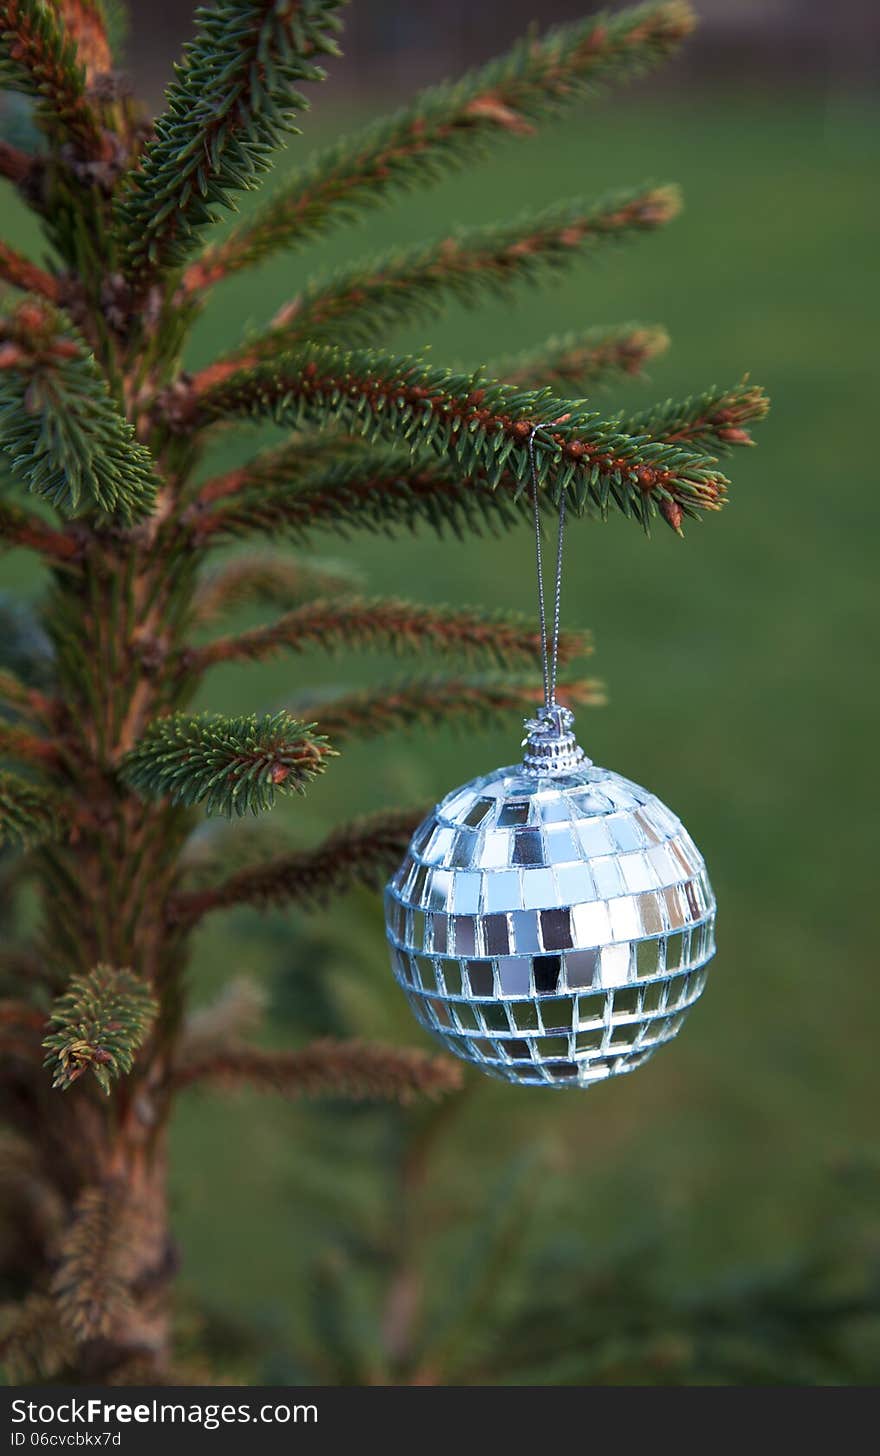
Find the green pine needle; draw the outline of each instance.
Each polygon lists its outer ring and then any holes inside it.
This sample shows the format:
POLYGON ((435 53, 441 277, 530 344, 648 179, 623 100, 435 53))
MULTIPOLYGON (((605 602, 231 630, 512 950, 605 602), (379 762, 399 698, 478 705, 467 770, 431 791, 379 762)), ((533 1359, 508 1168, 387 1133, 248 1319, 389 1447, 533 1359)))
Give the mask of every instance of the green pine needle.
MULTIPOLYGON (((229 479, 230 490, 213 497, 210 484, 205 492, 205 507, 194 513, 190 527, 196 539, 210 541, 215 535, 236 536, 246 532, 282 533, 304 543, 312 530, 333 529, 344 537, 361 530, 390 535, 426 526, 441 535, 448 530, 460 538, 499 532, 523 521, 527 498, 516 501, 508 491, 492 488, 476 476, 464 477, 453 463, 441 461, 424 451, 409 452, 389 446, 341 448, 323 464, 312 463, 299 435, 289 443, 266 450, 229 479)), ((225 486, 222 476, 215 485, 225 486)))
POLYGON ((0 848, 28 849, 56 838, 61 830, 62 818, 55 799, 45 789, 16 775, 0 771, 0 848))
POLYGON ((764 390, 743 380, 740 384, 728 389, 714 388, 682 400, 670 400, 632 415, 619 417, 621 427, 629 434, 670 441, 676 440, 698 449, 705 449, 717 454, 729 454, 735 447, 754 444, 745 426, 764 418, 769 411, 769 400, 764 390))
POLYGON ((325 77, 314 57, 338 53, 335 37, 340 25, 335 13, 344 0, 299 0, 298 4, 267 0, 218 0, 214 6, 197 10, 197 36, 185 49, 183 61, 167 92, 167 111, 157 119, 155 139, 146 147, 139 170, 132 174, 118 207, 127 274, 142 287, 151 275, 185 262, 204 226, 216 220, 222 209, 233 208, 232 193, 253 188, 270 164, 271 155, 295 129, 294 117, 308 105, 297 86, 325 77))
POLYGON ((152 457, 146 447, 137 442, 132 425, 120 412, 97 363, 74 334, 46 307, 38 311, 28 305, 26 328, 14 323, 9 335, 14 362, 0 370, 0 446, 9 458, 12 474, 67 516, 93 511, 126 524, 152 509, 157 487, 152 457), (31 336, 31 316, 37 314, 38 323, 31 336))
POLYGON ((109 1095, 113 1081, 131 1071, 137 1051, 143 1043, 157 1013, 157 1004, 149 987, 130 970, 100 964, 88 973, 74 977, 68 990, 54 1002, 49 1019, 57 1028, 44 1039, 43 1045, 47 1051, 45 1065, 53 1070, 53 1087, 66 1090, 88 1070, 92 1071, 103 1091, 109 1095))
POLYGON ((303 723, 283 711, 272 715, 231 718, 218 714, 189 715, 178 713, 156 721, 122 763, 121 777, 145 798, 170 798, 171 803, 188 806, 203 804, 208 814, 236 815, 257 814, 272 809, 277 795, 304 791, 307 784, 326 768, 326 760, 333 752, 325 738, 313 733, 314 724, 303 723))
POLYGON ((112 38, 119 38, 119 31, 126 18, 116 0, 44 0, 56 13, 60 23, 75 47, 79 63, 85 68, 88 82, 112 69, 112 38))

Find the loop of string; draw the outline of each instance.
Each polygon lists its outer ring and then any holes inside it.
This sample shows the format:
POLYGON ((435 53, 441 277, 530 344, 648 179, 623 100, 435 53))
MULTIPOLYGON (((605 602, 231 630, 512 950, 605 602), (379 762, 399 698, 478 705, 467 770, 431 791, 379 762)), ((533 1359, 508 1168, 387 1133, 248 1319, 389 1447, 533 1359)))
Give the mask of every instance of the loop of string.
POLYGON ((540 519, 539 490, 535 451, 535 436, 543 426, 536 424, 531 431, 528 442, 532 489, 535 535, 539 614, 541 638, 542 666, 545 707, 555 706, 560 626, 563 546, 565 515, 565 493, 560 493, 553 616, 552 641, 548 648, 548 642, 540 519))

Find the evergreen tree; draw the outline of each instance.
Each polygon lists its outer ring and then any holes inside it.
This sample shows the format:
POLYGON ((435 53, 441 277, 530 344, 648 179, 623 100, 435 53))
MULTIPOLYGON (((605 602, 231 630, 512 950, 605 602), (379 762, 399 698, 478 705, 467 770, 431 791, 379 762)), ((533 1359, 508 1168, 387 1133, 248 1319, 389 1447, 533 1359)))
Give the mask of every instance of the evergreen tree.
MULTIPOLYGON (((232 996, 207 1023, 187 1013, 186 972, 192 933, 214 909, 237 903, 307 906, 356 884, 377 885, 400 858, 421 810, 394 811, 339 828, 307 853, 241 831, 241 858, 193 871, 198 814, 259 815, 332 768, 338 744, 412 724, 505 713, 539 699, 536 631, 529 621, 366 597, 307 553, 317 529, 478 532, 522 521, 529 435, 537 423, 540 499, 551 508, 564 492, 574 513, 671 526, 721 507, 727 483, 717 464, 767 409, 762 391, 743 382, 630 416, 595 412, 582 397, 598 380, 635 372, 665 344, 659 329, 615 326, 552 340, 534 352, 468 374, 366 346, 378 330, 433 316, 446 300, 515 289, 617 239, 662 227, 678 208, 674 189, 650 187, 557 207, 351 266, 288 300, 265 329, 194 375, 181 367, 186 338, 219 281, 441 176, 601 88, 650 68, 675 51, 694 23, 683 0, 660 0, 528 38, 496 62, 425 94, 390 118, 321 152, 217 242, 211 226, 264 178, 307 103, 299 88, 323 79, 322 57, 336 55, 340 0, 221 0, 201 11, 160 117, 150 124, 117 75, 103 0, 0 0, 0 81, 29 98, 38 145, 0 144, 0 171, 41 221, 49 252, 43 265, 0 243, 0 276, 8 287, 0 330, 0 541, 35 553, 50 573, 40 629, 5 634, 0 690, 0 837, 4 899, 33 882, 42 908, 34 935, 0 947, 0 1092, 6 1129, 0 1149, 8 1195, 6 1360, 19 1378, 173 1379, 168 1300, 176 1261, 166 1209, 166 1134, 177 1096, 193 1085, 251 1085, 276 1095, 406 1099, 452 1091, 460 1074, 444 1057, 339 1039, 274 1053, 247 1040, 250 1011, 232 996), (322 701, 313 713, 193 714, 196 687, 215 664, 340 645, 449 654, 451 674, 322 701), (287 437, 246 465, 205 480, 199 464, 218 431, 248 420, 275 421, 287 437), (193 634, 245 601, 282 611, 269 625, 202 643, 193 634), (215 548, 272 534, 281 547, 208 568, 215 548), (463 653, 478 670, 461 676, 463 653)), ((596 686, 568 672, 560 696, 590 702, 596 686)), ((570 663, 585 645, 572 633, 560 645, 570 663)))

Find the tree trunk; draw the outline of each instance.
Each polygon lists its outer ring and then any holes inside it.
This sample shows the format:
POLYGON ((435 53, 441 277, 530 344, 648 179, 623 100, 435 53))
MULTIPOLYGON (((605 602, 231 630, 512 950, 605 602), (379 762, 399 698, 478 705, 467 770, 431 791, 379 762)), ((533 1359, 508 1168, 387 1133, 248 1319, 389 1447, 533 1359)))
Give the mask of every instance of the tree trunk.
POLYGON ((178 858, 189 816, 166 805, 146 805, 119 781, 116 766, 150 719, 166 705, 141 657, 145 635, 168 585, 144 568, 138 549, 96 539, 89 544, 87 568, 75 586, 61 579, 47 621, 68 706, 58 737, 62 747, 57 773, 70 807, 72 834, 40 852, 47 980, 54 991, 99 964, 130 970, 153 990, 159 1007, 155 1026, 130 1075, 115 1083, 106 1097, 88 1072, 69 1091, 37 1092, 45 1113, 36 1120, 43 1140, 43 1167, 67 1210, 54 1244, 47 1247, 43 1278, 56 1288, 70 1269, 70 1291, 59 1298, 77 1342, 65 1374, 86 1381, 104 1382, 131 1368, 141 1378, 160 1377, 170 1360, 169 1286, 178 1262, 168 1228, 167 1161, 168 1082, 181 1018, 181 984, 185 958, 180 932, 168 928, 164 906, 176 879, 178 858))
POLYGON ((178 1267, 178 1256, 168 1228, 167 1185, 167 1160, 164 1135, 149 1148, 126 1140, 116 1145, 119 1164, 117 1179, 108 1186, 120 1188, 120 1247, 116 1256, 126 1287, 126 1298, 109 1302, 102 1313, 101 1331, 77 1346, 72 1376, 85 1382, 106 1383, 121 1380, 125 1383, 160 1380, 171 1364, 171 1324, 170 1303, 171 1283, 178 1267))

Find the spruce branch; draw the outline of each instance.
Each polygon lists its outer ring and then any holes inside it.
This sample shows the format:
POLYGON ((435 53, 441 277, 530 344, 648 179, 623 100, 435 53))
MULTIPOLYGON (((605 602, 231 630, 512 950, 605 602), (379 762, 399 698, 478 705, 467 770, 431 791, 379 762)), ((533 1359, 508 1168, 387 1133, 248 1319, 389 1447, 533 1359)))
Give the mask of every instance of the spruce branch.
POLYGON ((5 667, 0 667, 0 712, 4 704, 11 705, 16 709, 26 712, 44 705, 46 701, 42 696, 30 689, 12 669, 5 667))
POLYGON ((455 83, 439 86, 418 97, 412 105, 320 154, 225 241, 209 249, 185 274, 184 291, 194 296, 227 275, 266 258, 279 249, 302 244, 405 190, 433 182, 444 173, 485 156, 493 140, 530 134, 537 121, 615 81, 621 81, 665 60, 691 32, 695 21, 690 7, 679 0, 663 0, 625 10, 614 16, 602 15, 520 40, 509 53, 455 83))
POLYGON ((198 378, 217 384, 224 374, 310 341, 367 344, 378 334, 418 318, 436 315, 449 297, 473 305, 490 292, 506 297, 515 285, 538 285, 547 273, 561 269, 605 243, 653 230, 671 220, 681 208, 677 189, 667 186, 620 193, 592 205, 575 200, 525 215, 513 222, 463 230, 438 242, 404 251, 398 250, 316 283, 281 309, 266 332, 248 341, 240 350, 213 365, 198 378))
POLYGON ((290 903, 311 905, 323 903, 357 884, 377 889, 401 860, 414 831, 426 812, 424 808, 380 813, 340 827, 314 849, 291 852, 240 870, 213 886, 175 895, 167 906, 170 922, 191 927, 212 911, 246 903, 264 909, 290 903))
POLYGON ((307 784, 326 768, 326 759, 334 753, 324 737, 313 733, 314 724, 303 723, 283 711, 272 715, 231 718, 215 713, 192 717, 181 713, 157 720, 123 761, 120 771, 122 779, 145 798, 170 798, 172 803, 186 805, 204 804, 207 814, 237 815, 256 814, 272 808, 277 794, 303 793, 307 784))
POLYGON ((266 605, 289 608, 319 596, 343 594, 353 591, 360 582, 358 571, 346 563, 269 553, 261 553, 234 559, 203 577, 194 594, 191 612, 193 622, 206 625, 247 605, 266 605))
POLYGON ((52 303, 57 303, 59 296, 59 286, 55 278, 4 242, 0 241, 0 280, 22 290, 37 294, 52 303))
MULTIPOLYGON (((682 401, 671 400, 628 417, 620 416, 619 423, 621 428, 643 438, 714 451, 718 455, 729 454, 733 448, 754 444, 746 425, 765 417, 769 409, 769 401, 764 391, 744 381, 729 390, 714 389, 682 401)), ((685 512, 681 501, 671 498, 660 501, 660 511, 669 526, 680 535, 685 512)))
POLYGON ((0 772, 0 848, 28 849, 60 836, 64 822, 64 816, 59 806, 57 796, 39 786, 12 773, 0 772))
POLYGON ((539 349, 526 351, 514 356, 493 360, 489 368, 492 375, 518 387, 533 389, 545 387, 573 393, 584 393, 597 384, 620 375, 633 376, 640 374, 644 366, 667 349, 670 339, 663 328, 630 324, 611 328, 596 328, 551 338, 539 349))
MULTIPOLYGON (((543 688, 534 677, 489 674, 469 678, 435 676, 391 685, 379 691, 365 691, 323 700, 309 699, 308 710, 335 741, 343 742, 422 727, 434 728, 441 722, 476 728, 503 723, 543 701, 543 688)), ((557 685, 557 697, 567 706, 601 706, 605 700, 602 685, 594 679, 562 678, 557 685)))
POLYGON ((109 1336, 115 1321, 130 1308, 129 1282, 132 1264, 138 1255, 132 1245, 132 1229, 128 1216, 128 1202, 123 1184, 114 1182, 85 1188, 78 1198, 73 1220, 63 1239, 58 1264, 52 1283, 52 1291, 61 1320, 77 1342, 109 1336))
MULTIPOLYGON (((484 472, 464 473, 453 463, 417 450, 413 455, 387 446, 369 447, 346 438, 331 441, 337 459, 320 465, 321 452, 309 447, 308 437, 297 437, 262 453, 249 463, 206 482, 186 516, 187 530, 196 544, 209 542, 218 535, 234 536, 243 532, 284 533, 303 541, 314 527, 332 527, 344 535, 359 529, 389 533, 425 525, 441 534, 447 527, 460 536, 507 529, 522 520, 529 501, 520 496, 522 481, 506 467, 492 488, 484 472)), ((742 386, 731 391, 712 391, 719 436, 704 434, 719 449, 750 442, 750 437, 725 423, 724 403, 742 418, 742 392, 748 397, 750 417, 757 419, 767 408, 762 391, 742 386)), ((650 421, 662 441, 663 421, 649 410, 623 422, 628 433, 647 434, 650 421)), ((670 428, 694 414, 694 400, 670 404, 670 428)), ((535 355, 536 374, 543 367, 535 355)))
POLYGON ((430 1055, 418 1050, 350 1041, 317 1041, 299 1051, 273 1051, 246 1047, 236 1048, 179 1066, 174 1083, 178 1089, 204 1084, 231 1089, 249 1088, 290 1098, 338 1096, 354 1100, 410 1102, 416 1096, 435 1097, 458 1089, 462 1081, 461 1067, 444 1057, 430 1055))
POLYGON ((72 536, 53 529, 34 513, 4 500, 0 500, 0 546, 26 548, 37 552, 58 563, 69 562, 80 554, 81 546, 72 536))
MULTIPOLYGON (((235 536, 248 530, 290 534, 301 541, 315 527, 333 527, 345 534, 355 530, 383 531, 414 530, 423 525, 442 534, 447 528, 459 536, 509 529, 520 521, 530 507, 519 480, 506 468, 493 489, 484 473, 465 474, 453 464, 419 451, 413 455, 392 447, 367 447, 357 441, 331 440, 338 459, 330 464, 318 464, 318 453, 300 436, 262 453, 249 463, 206 482, 188 516, 188 527, 198 543, 220 534, 235 536)), ((645 432, 644 415, 636 415, 625 426, 635 432, 645 432)), ((746 443, 746 438, 728 434, 724 444, 746 443)), ((687 412, 691 405, 673 404, 673 413, 687 412)), ((724 400, 738 394, 723 391, 724 400)), ((536 374, 542 367, 536 359, 536 374)))
POLYGON ((71 36, 65 28, 58 7, 44 5, 43 0, 0 0, 0 84, 33 97, 37 103, 36 116, 52 144, 57 148, 66 143, 84 157, 99 156, 103 148, 103 135, 99 120, 87 96, 84 71, 71 36))
MULTIPOLYGON (((328 467, 313 463, 303 442, 296 436, 293 441, 263 452, 249 464, 206 483, 188 517, 188 528, 196 542, 210 541, 216 534, 233 535, 246 531, 283 532, 304 540, 311 528, 328 525, 345 534, 358 528, 386 532, 426 525, 440 533, 447 527, 459 535, 509 528, 521 520, 526 498, 516 501, 523 482, 506 467, 493 488, 484 472, 464 473, 453 462, 435 459, 422 450, 413 456, 390 447, 337 446, 340 458, 328 467)), ((723 391, 715 401, 716 415, 725 434, 718 447, 748 442, 724 423, 724 403, 740 409, 739 391, 723 391)), ((625 422, 627 431, 646 433, 651 411, 625 422)), ((754 419, 766 408, 762 391, 747 390, 754 419)), ((676 416, 693 414, 693 401, 670 405, 672 425, 676 416)), ((675 507, 668 501, 664 505, 675 521, 675 507)), ((654 418, 655 430, 663 423, 654 418)))
POLYGON ((104 7, 100 0, 47 0, 58 15, 75 49, 77 60, 84 70, 87 87, 91 87, 96 80, 112 70, 113 60, 104 7))
POLYGON ((431 449, 469 475, 480 470, 493 489, 508 470, 524 486, 529 477, 528 439, 535 424, 541 427, 535 444, 538 485, 556 499, 565 490, 574 508, 607 514, 612 507, 648 526, 664 505, 673 505, 684 515, 698 517, 700 510, 719 510, 728 484, 711 457, 687 445, 626 434, 619 421, 606 421, 578 401, 564 400, 546 391, 522 391, 475 374, 454 374, 411 358, 401 358, 365 351, 348 352, 314 345, 237 374, 194 397, 177 428, 200 428, 225 419, 262 417, 295 427, 332 423, 351 432, 394 443, 407 438, 413 448, 431 449))
POLYGON ((620 418, 625 432, 673 443, 681 442, 718 453, 729 453, 733 447, 754 445, 746 426, 765 417, 769 409, 769 398, 760 386, 752 386, 745 380, 727 390, 715 388, 683 400, 669 400, 664 404, 651 407, 636 414, 620 418))
POLYGON ((345 535, 358 529, 389 534, 425 525, 441 534, 447 528, 459 537, 503 530, 522 520, 527 499, 515 500, 518 483, 507 471, 494 490, 477 475, 466 476, 450 462, 440 461, 423 451, 413 454, 389 446, 341 453, 341 458, 323 467, 302 471, 298 441, 262 452, 249 465, 207 482, 188 518, 188 531, 196 544, 208 543, 216 536, 234 536, 245 532, 284 533, 302 542, 313 528, 330 527, 345 535))
POLYGON ((90 509, 125 523, 153 508, 157 481, 149 451, 135 440, 133 427, 120 412, 95 361, 57 313, 44 304, 27 301, 0 328, 0 445, 10 458, 12 473, 63 513, 71 516, 90 509))
POLYGON ((6 140, 0 139, 0 176, 11 182, 17 187, 21 187, 28 183, 35 171, 40 165, 36 158, 12 145, 6 140))
POLYGON ((36 1290, 16 1306, 5 1306, 1 1312, 3 1328, 0 1332, 0 1359, 5 1369, 7 1381, 14 1385, 50 1380, 66 1367, 73 1357, 75 1341, 70 1331, 59 1319, 58 1306, 50 1294, 36 1290))
MULTIPOLYGON (((217 639, 201 647, 185 649, 180 659, 183 670, 195 677, 222 662, 263 660, 282 650, 301 652, 311 648, 383 648, 403 652, 450 654, 457 658, 483 656, 500 665, 535 662, 540 651, 540 636, 530 618, 465 608, 432 607, 396 600, 350 598, 341 600, 317 600, 289 612, 275 622, 240 634, 217 639)), ((589 651, 589 639, 584 633, 566 632, 559 637, 559 661, 566 662, 589 651)))
POLYGON ((0 718, 0 758, 12 758, 29 765, 39 768, 54 767, 61 759, 60 750, 54 741, 32 732, 28 729, 11 724, 0 718))
POLYGON ((294 117, 308 105, 297 86, 325 77, 314 57, 337 54, 338 0, 218 0, 212 8, 198 10, 196 38, 185 47, 183 62, 167 92, 167 111, 156 121, 155 138, 146 148, 138 171, 130 177, 120 200, 119 219, 127 274, 141 291, 157 275, 184 262, 203 228, 233 204, 233 192, 253 188, 268 166, 270 156, 295 129, 294 117))
POLYGON ((55 1000, 48 1020, 58 1028, 45 1037, 43 1045, 47 1052, 45 1063, 53 1072, 53 1087, 66 1090, 90 1068, 100 1087, 109 1096, 114 1080, 131 1072, 137 1052, 143 1043, 156 1015, 157 1004, 149 986, 130 970, 98 965, 93 970, 73 978, 67 991, 55 1000))

